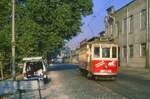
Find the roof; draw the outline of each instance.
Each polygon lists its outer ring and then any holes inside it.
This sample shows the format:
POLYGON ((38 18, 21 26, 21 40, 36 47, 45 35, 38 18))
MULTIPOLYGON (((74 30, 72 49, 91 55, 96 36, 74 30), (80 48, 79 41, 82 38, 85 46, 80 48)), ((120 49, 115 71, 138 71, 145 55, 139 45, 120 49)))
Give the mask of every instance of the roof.
POLYGON ((80 46, 86 44, 87 40, 88 39, 84 39, 84 40, 80 42, 80 46))
POLYGON ((114 12, 118 12, 126 7, 131 4, 135 2, 137 0, 132 0, 132 1, 128 3, 119 9, 114 12))
POLYGON ((44 58, 40 57, 27 57, 22 59, 24 60, 22 61, 40 61, 44 58))
POLYGON ((98 34, 101 36, 104 36, 105 32, 106 31, 102 31, 98 34))
POLYGON ((92 38, 87 41, 87 42, 91 42, 95 40, 96 39, 98 39, 98 37, 92 37, 92 38))

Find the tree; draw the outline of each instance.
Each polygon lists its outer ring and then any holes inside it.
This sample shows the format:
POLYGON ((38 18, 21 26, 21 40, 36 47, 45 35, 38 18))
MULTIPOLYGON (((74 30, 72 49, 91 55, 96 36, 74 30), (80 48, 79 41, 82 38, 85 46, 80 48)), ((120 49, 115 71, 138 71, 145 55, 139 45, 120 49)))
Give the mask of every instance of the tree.
POLYGON ((17 17, 16 19, 18 23, 17 24, 17 29, 16 33, 18 33, 18 41, 22 40, 20 41, 22 42, 18 42, 18 49, 24 49, 28 50, 30 54, 27 54, 28 52, 20 50, 17 51, 21 53, 25 56, 34 55, 47 55, 45 54, 54 55, 56 53, 56 49, 62 48, 64 44, 64 40, 68 40, 74 36, 76 36, 79 31, 80 31, 81 21, 81 17, 92 13, 92 1, 90 0, 41 0, 26 0, 26 1, 23 6, 18 4, 17 9, 17 17), (24 44, 24 39, 27 42, 25 46, 24 44), (31 39, 26 40, 28 39, 29 34, 31 39), (24 45, 22 48, 20 45, 24 45))
MULTIPOLYGON (((77 35, 77 34, 80 30, 81 22, 82 17, 88 15, 92 13, 92 0, 16 0, 16 14, 15 18, 16 22, 16 48, 17 60, 19 60, 23 58, 24 57, 42 55, 42 56, 46 56, 53 57, 57 55, 62 47, 63 47, 65 43, 66 42, 63 41, 68 40, 77 35)), ((9 57, 6 58, 10 60, 11 52, 11 4, 11 0, 1 0, 0 3, 0 50, 5 51, 3 52, 8 53, 9 57)))
POLYGON ((10 60, 11 44, 10 46, 11 42, 11 37, 10 32, 11 30, 10 25, 10 21, 11 13, 10 15, 11 7, 10 9, 11 5, 11 1, 10 3, 8 0, 1 0, 0 3, 0 55, 1 53, 0 58, 1 72, 2 80, 4 75, 5 76, 4 74, 7 74, 3 72, 8 72, 6 73, 10 74, 10 65, 9 67, 10 60))

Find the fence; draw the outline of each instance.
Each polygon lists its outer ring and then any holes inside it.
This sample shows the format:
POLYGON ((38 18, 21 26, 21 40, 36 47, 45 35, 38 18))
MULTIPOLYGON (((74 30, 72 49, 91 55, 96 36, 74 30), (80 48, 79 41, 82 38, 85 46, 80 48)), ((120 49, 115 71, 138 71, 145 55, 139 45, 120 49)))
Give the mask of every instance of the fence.
POLYGON ((40 99, 42 98, 41 91, 43 88, 44 90, 44 82, 41 80, 22 80, 14 81, 8 80, 10 81, 1 81, 0 84, 0 99, 25 99, 29 98, 31 99, 32 97, 40 99), (35 97, 36 96, 38 97, 35 97))

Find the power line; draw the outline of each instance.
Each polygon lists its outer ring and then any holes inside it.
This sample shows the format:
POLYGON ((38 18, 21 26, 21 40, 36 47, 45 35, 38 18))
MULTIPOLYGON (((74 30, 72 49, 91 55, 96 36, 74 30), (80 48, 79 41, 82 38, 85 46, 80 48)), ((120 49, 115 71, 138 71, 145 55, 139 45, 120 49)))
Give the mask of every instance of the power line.
POLYGON ((112 5, 113 1, 114 0, 109 1, 109 4, 108 3, 108 2, 104 4, 104 5, 97 13, 93 15, 89 22, 88 22, 86 26, 87 26, 92 33, 93 34, 95 34, 91 26, 92 26, 92 24, 97 18, 103 14, 104 14, 103 10, 109 5, 111 5, 112 5), (102 12, 103 12, 103 13, 102 14, 102 12))
MULTIPOLYGON (((98 16, 104 13, 100 13, 103 12, 101 11, 105 9, 108 4, 106 3, 108 3, 107 1, 101 9, 99 9, 99 11, 95 14, 94 14, 88 24, 91 23, 93 22, 91 21, 94 21, 97 17, 98 16)), ((110 1, 109 4, 109 5, 113 5, 112 4, 114 0, 108 0, 110 1)))
MULTIPOLYGON (((93 28, 91 27, 93 22, 104 13, 105 8, 109 5, 109 6, 112 5, 113 0, 108 0, 110 1, 105 1, 107 2, 103 5, 104 6, 100 8, 99 11, 92 15, 91 18, 87 23, 83 22, 83 26, 89 27, 87 28, 90 30, 90 34, 93 35, 94 34, 95 35, 93 28), (103 13, 102 14, 102 12, 103 12, 103 13)), ((75 43, 75 41, 74 43, 72 39, 71 44, 72 45, 76 45, 77 46, 75 43)), ((83 30, 80 32, 84 34, 82 35, 87 35, 83 32, 85 31, 83 30)))
MULTIPOLYGON (((101 13, 103 9, 104 11, 105 7, 109 4, 106 4, 108 3, 107 1, 104 5, 98 12, 91 16, 91 18, 87 24, 87 25, 85 26, 90 25, 91 22, 92 24, 93 20, 94 22, 97 17, 98 15, 98 17, 102 14, 104 13, 101 13)), ((110 1, 109 3, 110 6, 112 4, 113 0, 108 0, 110 1)), ((84 21, 83 24, 86 24, 84 21)))

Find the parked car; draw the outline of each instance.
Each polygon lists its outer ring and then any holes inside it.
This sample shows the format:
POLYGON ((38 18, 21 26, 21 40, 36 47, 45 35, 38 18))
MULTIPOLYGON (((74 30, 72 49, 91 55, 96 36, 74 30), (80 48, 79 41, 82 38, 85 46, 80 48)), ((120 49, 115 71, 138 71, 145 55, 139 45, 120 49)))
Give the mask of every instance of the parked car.
POLYGON ((45 67, 47 67, 45 62, 44 61, 42 57, 26 57, 28 58, 23 58, 24 64, 23 69, 24 79, 27 80, 31 80, 35 79, 46 80, 48 78, 47 73, 47 68, 45 67))

